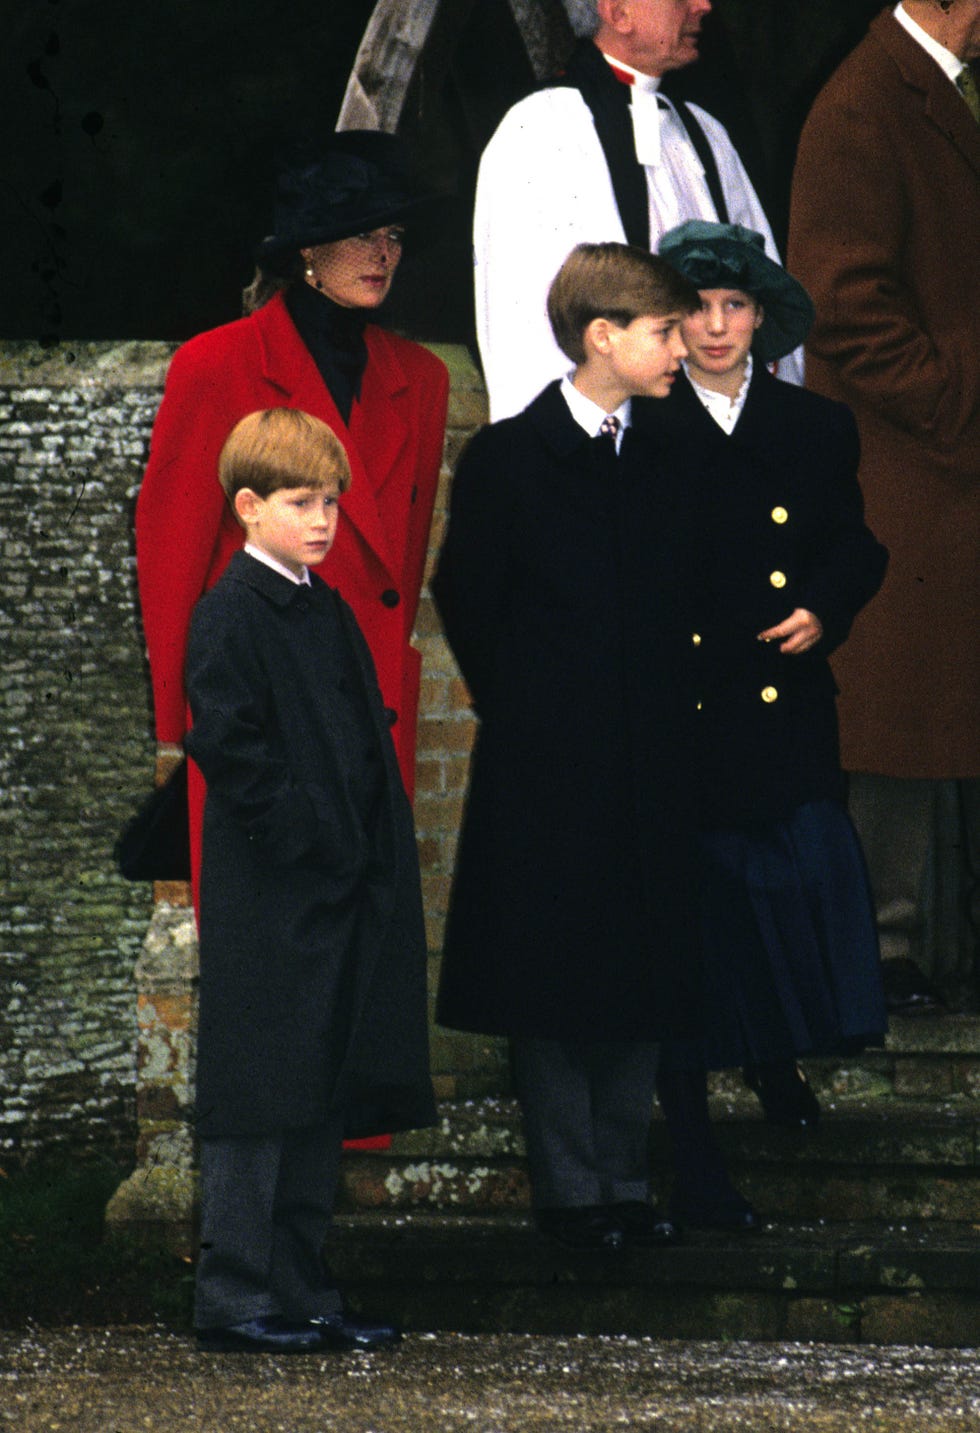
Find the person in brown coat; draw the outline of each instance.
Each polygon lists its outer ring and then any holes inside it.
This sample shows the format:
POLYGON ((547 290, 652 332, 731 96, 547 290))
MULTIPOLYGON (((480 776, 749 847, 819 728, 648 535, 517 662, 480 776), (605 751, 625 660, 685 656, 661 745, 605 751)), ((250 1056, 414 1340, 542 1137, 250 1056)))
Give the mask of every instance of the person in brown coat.
MULTIPOLYGON (((970 974, 963 954, 930 951, 927 878, 940 810, 953 811, 961 866, 953 878, 975 896, 980 840, 980 543, 980 329, 975 308, 980 287, 980 114, 970 62, 980 57, 980 0, 908 0, 876 17, 868 33, 819 94, 802 134, 794 178, 788 263, 815 300, 816 318, 807 343, 807 386, 854 408, 863 449, 860 473, 869 524, 892 553, 880 596, 857 619, 850 640, 836 657, 843 764, 852 775, 852 808, 868 857, 876 895, 890 1008, 920 1010, 937 1000, 929 975, 943 981, 970 974)), ((932 934, 950 943, 956 931, 932 934)))

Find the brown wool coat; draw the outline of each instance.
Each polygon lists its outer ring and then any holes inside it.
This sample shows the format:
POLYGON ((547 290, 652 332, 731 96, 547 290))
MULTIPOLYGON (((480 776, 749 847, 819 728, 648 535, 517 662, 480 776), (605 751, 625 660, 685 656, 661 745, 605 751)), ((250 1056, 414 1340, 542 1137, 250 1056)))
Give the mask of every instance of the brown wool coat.
POLYGON ((844 767, 899 776, 943 778, 980 775, 980 159, 980 129, 950 80, 888 12, 875 19, 868 34, 820 93, 802 134, 794 178, 788 266, 809 289, 818 313, 807 348, 807 384, 816 391, 849 403, 857 416, 862 446, 861 480, 869 525, 892 554, 883 589, 859 618, 834 664, 842 692, 839 709, 844 767))

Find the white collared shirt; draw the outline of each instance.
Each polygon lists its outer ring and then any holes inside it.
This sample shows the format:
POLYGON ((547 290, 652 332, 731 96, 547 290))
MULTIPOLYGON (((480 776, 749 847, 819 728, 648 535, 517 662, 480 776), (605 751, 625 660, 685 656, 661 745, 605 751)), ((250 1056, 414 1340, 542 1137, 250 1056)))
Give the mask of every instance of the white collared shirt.
POLYGON ((753 360, 751 352, 748 356, 745 374, 739 390, 734 399, 712 389, 705 388, 694 379, 686 362, 684 364, 685 371, 693 389, 705 408, 718 425, 729 435, 734 430, 745 404, 753 368, 753 360))
POLYGON ((611 414, 579 391, 574 385, 570 375, 566 375, 561 382, 561 393, 575 422, 591 437, 599 436, 602 423, 607 416, 615 416, 619 421, 619 428, 615 438, 616 451, 619 452, 625 430, 631 424, 631 399, 628 398, 611 414))
POLYGON ((893 11, 895 19, 907 32, 935 61, 951 81, 955 85, 965 66, 964 62, 936 40, 908 15, 900 2, 893 11))
POLYGON ((304 566, 302 575, 298 576, 288 568, 256 545, 246 542, 244 546, 244 551, 257 560, 297 585, 312 585, 308 569, 304 566))

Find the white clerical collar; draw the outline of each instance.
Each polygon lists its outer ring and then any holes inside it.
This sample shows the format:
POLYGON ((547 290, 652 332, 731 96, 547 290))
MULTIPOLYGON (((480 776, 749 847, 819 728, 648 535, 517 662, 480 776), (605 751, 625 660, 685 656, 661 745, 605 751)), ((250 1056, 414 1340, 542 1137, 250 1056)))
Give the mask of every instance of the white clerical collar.
POLYGON ((604 58, 613 70, 625 77, 625 82, 631 86, 636 92, 656 94, 661 82, 661 77, 648 75, 641 72, 600 50, 604 58))
POLYGON ((656 169, 662 162, 661 105, 667 103, 658 96, 660 77, 644 74, 601 52, 613 71, 622 82, 629 86, 630 112, 633 129, 636 158, 640 164, 656 169))
POLYGON ((290 581, 297 585, 311 585, 309 570, 304 566, 302 575, 298 576, 288 568, 263 550, 251 543, 245 543, 244 551, 254 558, 290 581))
POLYGON ((894 17, 897 21, 922 48, 934 59, 951 81, 955 84, 966 65, 963 61, 941 44, 908 15, 900 2, 893 11, 894 17))
POLYGON ((753 358, 749 353, 744 378, 737 394, 733 398, 703 386, 694 379, 686 362, 684 364, 685 371, 694 391, 710 415, 727 434, 731 434, 740 417, 746 401, 753 368, 753 358))
MULTIPOLYGON (((561 379, 561 391, 574 421, 591 437, 598 437, 602 422, 609 415, 608 411, 590 399, 574 386, 569 375, 561 379)), ((616 440, 617 452, 621 443, 624 430, 631 424, 631 399, 627 398, 614 412, 613 416, 617 417, 620 425, 616 440)))

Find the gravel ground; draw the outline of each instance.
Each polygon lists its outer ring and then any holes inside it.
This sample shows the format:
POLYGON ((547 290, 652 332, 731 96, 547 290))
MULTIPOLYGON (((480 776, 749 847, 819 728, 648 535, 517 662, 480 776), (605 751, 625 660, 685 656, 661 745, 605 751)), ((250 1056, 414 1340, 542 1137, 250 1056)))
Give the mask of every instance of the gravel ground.
POLYGON ((477 1433, 583 1433, 651 1429, 680 1433, 794 1430, 923 1433, 980 1430, 980 1351, 785 1344, 668 1343, 625 1337, 550 1338, 522 1336, 410 1335, 391 1353, 281 1358, 199 1353, 191 1339, 160 1328, 70 1328, 0 1332, 0 1433, 141 1433, 171 1430, 192 1433, 420 1433, 430 1430, 473 1430, 477 1433))

